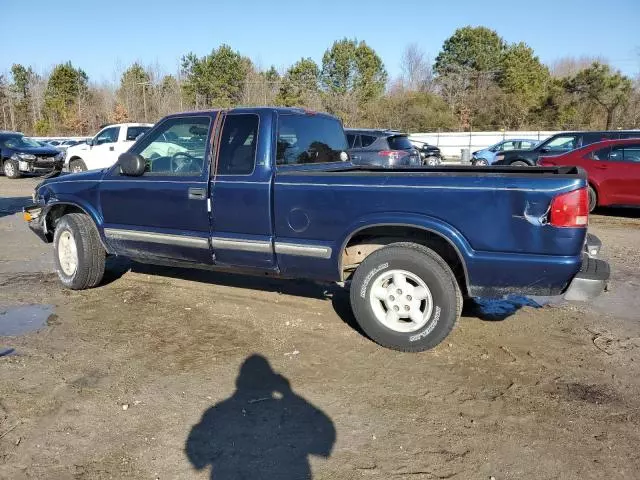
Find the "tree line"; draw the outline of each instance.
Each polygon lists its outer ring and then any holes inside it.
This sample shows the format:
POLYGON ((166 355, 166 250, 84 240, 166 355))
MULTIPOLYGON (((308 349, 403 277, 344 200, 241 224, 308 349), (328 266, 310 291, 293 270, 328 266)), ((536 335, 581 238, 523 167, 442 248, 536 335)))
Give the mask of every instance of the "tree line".
POLYGON ((365 42, 347 38, 336 41, 325 51, 320 65, 310 58, 302 58, 282 72, 273 67, 263 69, 228 45, 222 45, 201 57, 191 52, 182 57, 179 71, 175 74, 164 74, 160 68, 134 63, 123 72, 117 85, 91 83, 85 71, 69 62, 57 65, 47 74, 36 73, 30 66, 14 64, 8 73, 0 76, 0 128, 38 135, 89 135, 106 123, 129 121, 155 121, 167 114, 185 110, 258 105, 298 106, 337 114, 347 126, 393 128, 411 132, 442 130, 476 130, 640 128, 640 77, 632 79, 613 69, 605 60, 596 58, 566 58, 545 66, 526 43, 509 44, 494 31, 484 27, 463 27, 447 39, 433 62, 417 44, 408 45, 400 57, 401 73, 398 78, 390 78, 381 57, 365 42))

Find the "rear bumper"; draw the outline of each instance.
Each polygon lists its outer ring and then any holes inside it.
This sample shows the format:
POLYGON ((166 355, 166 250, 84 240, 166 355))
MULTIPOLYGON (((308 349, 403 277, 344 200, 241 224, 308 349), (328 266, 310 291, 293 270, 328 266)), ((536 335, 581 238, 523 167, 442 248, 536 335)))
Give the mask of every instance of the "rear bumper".
POLYGON ((574 277, 564 295, 565 300, 580 301, 586 301, 594 298, 600 295, 606 288, 610 275, 610 266, 606 261, 592 257, 585 253, 581 267, 577 275, 574 277))
POLYGON ((591 234, 587 234, 585 241, 584 251, 591 257, 597 257, 600 251, 602 244, 599 238, 595 235, 591 234))

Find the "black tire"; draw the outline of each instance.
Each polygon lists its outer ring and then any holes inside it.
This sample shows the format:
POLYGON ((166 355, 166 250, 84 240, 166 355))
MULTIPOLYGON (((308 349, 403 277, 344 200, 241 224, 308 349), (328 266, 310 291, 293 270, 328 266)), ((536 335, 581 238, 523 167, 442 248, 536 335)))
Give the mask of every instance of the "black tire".
POLYGON ((68 288, 75 290, 81 290, 95 287, 101 282, 105 269, 106 253, 101 243, 98 232, 92 221, 87 215, 80 213, 71 213, 63 216, 56 225, 54 236, 54 261, 56 271, 61 282, 68 288), (75 244, 77 261, 75 270, 65 272, 61 264, 61 238, 65 233, 69 233, 75 244))
POLYGON ((454 274, 445 261, 432 250, 424 246, 412 243, 395 243, 378 250, 371 254, 359 265, 352 279, 350 296, 351 304, 356 320, 367 336, 380 345, 395 350, 409 352, 418 352, 430 349, 442 342, 452 330, 462 310, 462 295, 454 274), (393 270, 403 270, 416 276, 424 282, 430 291, 433 307, 426 323, 416 331, 400 332, 385 325, 377 318, 372 306, 371 294, 376 281, 393 270))
POLYGON ((524 161, 519 160, 514 162, 513 162, 509 165, 514 166, 526 166, 526 167, 530 166, 529 164, 524 161))
POLYGON ((597 195, 597 194, 594 188, 590 185, 588 187, 589 210, 589 212, 593 212, 597 207, 598 202, 597 195))
POLYGON ((69 162, 69 171, 74 173, 77 172, 87 171, 87 169, 86 165, 82 159, 76 159, 69 162))
POLYGON ((21 177, 21 174, 19 170, 19 165, 17 161, 10 159, 6 159, 3 165, 3 172, 5 176, 12 179, 16 179, 21 177))

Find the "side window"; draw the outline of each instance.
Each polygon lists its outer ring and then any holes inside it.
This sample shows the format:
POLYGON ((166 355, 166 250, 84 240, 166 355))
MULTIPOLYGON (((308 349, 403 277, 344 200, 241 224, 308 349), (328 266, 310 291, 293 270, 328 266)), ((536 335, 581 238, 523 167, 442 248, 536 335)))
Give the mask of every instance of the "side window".
POLYGON ((600 161, 604 161, 609 160, 609 155, 611 151, 611 147, 604 147, 606 148, 599 149, 591 152, 587 157, 588 158, 592 160, 600 161))
POLYGON ((119 134, 120 127, 111 127, 103 130, 96 136, 96 140, 95 145, 101 145, 107 143, 113 143, 117 142, 119 134))
POLYGON ((348 148, 345 134, 339 121, 333 118, 321 115, 297 114, 283 114, 278 117, 278 135, 276 161, 277 165, 336 162, 341 161, 340 154, 348 148))
POLYGON ((346 135, 349 148, 359 148, 357 147, 356 146, 356 140, 359 140, 358 135, 351 133, 347 133, 346 135))
POLYGON ((225 119, 220 140, 217 173, 219 175, 244 175, 251 174, 254 169, 258 136, 259 118, 257 114, 228 114, 225 119))
POLYGON ((547 143, 544 147, 548 149, 548 151, 555 151, 564 152, 574 150, 576 147, 576 136, 558 136, 547 143))
POLYGON ((363 149, 364 148, 368 147, 371 145, 376 141, 376 137, 375 136, 365 135, 361 135, 361 140, 363 149))
POLYGON ((536 143, 537 142, 531 141, 521 141, 520 144, 520 149, 530 149, 534 147, 536 143))
POLYGON ((505 142, 503 145, 503 150, 506 151, 517 149, 516 148, 515 142, 511 141, 509 142, 505 142))
POLYGON ((640 163, 640 143, 635 145, 628 145, 624 147, 624 161, 629 162, 640 163))
POLYGON ((611 148, 611 151, 609 155, 609 160, 612 161, 620 162, 624 161, 624 150, 625 150, 623 146, 615 146, 611 148))
POLYGON ((166 120, 156 129, 131 148, 130 152, 140 154, 146 161, 147 167, 144 176, 199 176, 203 171, 209 134, 210 117, 178 117, 166 120))
POLYGON ((145 126, 132 126, 127 128, 126 141, 134 141, 140 136, 149 131, 151 127, 145 126))

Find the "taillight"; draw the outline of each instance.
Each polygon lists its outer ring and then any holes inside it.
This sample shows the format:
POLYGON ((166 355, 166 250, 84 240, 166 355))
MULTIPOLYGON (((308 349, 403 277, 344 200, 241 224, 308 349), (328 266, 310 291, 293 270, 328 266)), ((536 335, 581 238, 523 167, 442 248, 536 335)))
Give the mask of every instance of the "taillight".
POLYGON ((394 162, 405 156, 409 155, 409 152, 396 150, 385 150, 377 152, 380 157, 381 156, 389 158, 390 161, 394 162))
POLYGON ((553 198, 551 205, 549 219, 550 224, 557 227, 586 227, 588 224, 589 203, 587 189, 582 187, 581 189, 561 194, 553 198))

